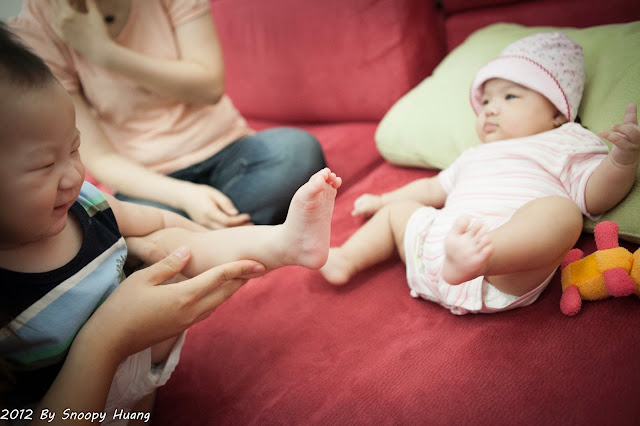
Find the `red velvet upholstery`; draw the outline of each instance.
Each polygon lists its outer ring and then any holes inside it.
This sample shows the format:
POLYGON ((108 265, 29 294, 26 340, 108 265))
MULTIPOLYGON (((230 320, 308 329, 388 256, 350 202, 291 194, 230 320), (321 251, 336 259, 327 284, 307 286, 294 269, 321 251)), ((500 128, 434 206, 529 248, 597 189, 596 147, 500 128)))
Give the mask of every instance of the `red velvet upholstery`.
POLYGON ((241 0, 212 0, 212 10, 224 51, 227 74, 226 88, 237 107, 249 117, 290 122, 379 120, 396 100, 428 75, 445 53, 435 26, 436 10, 433 2, 421 0, 332 0, 312 1, 286 0, 253 1, 241 0))
MULTIPOLYGON (((528 307, 500 314, 456 316, 435 304, 410 298, 401 260, 393 259, 360 275, 344 288, 329 287, 315 271, 289 267, 250 282, 206 320, 190 329, 180 363, 168 384, 159 390, 153 425, 307 424, 636 424, 640 419, 640 326, 640 300, 635 296, 585 303, 580 314, 570 319, 560 312, 560 282, 558 273, 538 301, 528 307)), ((354 201, 360 193, 385 191, 436 171, 398 168, 383 162, 372 141, 377 122, 394 100, 431 72, 447 47, 454 46, 475 29, 490 22, 507 19, 526 23, 582 26, 640 19, 639 3, 616 0, 467 1, 443 0, 444 7, 437 10, 426 0, 212 0, 213 10, 225 54, 229 94, 256 129, 304 121, 302 127, 314 133, 323 145, 329 165, 344 178, 332 222, 332 245, 344 242, 363 222, 349 215, 354 201)), ((583 235, 578 245, 587 255, 594 250, 593 235, 583 235)))
POLYGON ((640 2, 631 2, 627 0, 588 1, 562 0, 544 0, 528 1, 502 0, 444 0, 445 5, 455 6, 456 13, 450 14, 446 21, 446 30, 447 50, 449 51, 464 41, 467 36, 477 29, 495 22, 514 22, 529 26, 564 26, 580 28, 611 23, 630 22, 636 20, 640 17, 640 2), (495 7, 479 8, 474 6, 494 3, 495 7))

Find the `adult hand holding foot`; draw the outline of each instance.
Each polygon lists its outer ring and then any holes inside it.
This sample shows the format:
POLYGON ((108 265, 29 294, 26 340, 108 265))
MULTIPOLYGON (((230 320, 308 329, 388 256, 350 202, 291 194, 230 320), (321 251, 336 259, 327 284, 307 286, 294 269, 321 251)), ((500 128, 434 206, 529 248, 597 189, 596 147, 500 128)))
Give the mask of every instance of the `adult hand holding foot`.
POLYGON ((190 260, 190 250, 181 247, 159 262, 133 274, 124 281, 94 313, 76 336, 62 369, 35 411, 39 413, 41 408, 57 414, 52 423, 35 415, 33 424, 67 424, 61 417, 66 408, 76 412, 102 412, 116 370, 122 359, 180 333, 208 316, 220 305, 230 298, 249 278, 261 275, 265 270, 263 265, 254 261, 246 260, 227 263, 211 269, 195 277, 176 284, 159 285, 179 274, 190 260))

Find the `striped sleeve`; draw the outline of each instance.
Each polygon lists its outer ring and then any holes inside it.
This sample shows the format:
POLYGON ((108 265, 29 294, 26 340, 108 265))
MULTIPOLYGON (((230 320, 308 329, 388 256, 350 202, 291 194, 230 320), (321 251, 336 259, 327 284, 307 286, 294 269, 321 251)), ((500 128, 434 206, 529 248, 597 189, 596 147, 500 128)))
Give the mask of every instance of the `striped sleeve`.
POLYGON ((592 174, 598 166, 608 154, 609 150, 605 143, 600 140, 596 135, 583 128, 574 127, 571 131, 571 139, 575 145, 566 157, 561 171, 558 177, 560 181, 573 201, 579 206, 583 214, 591 219, 597 220, 599 216, 591 215, 588 211, 586 205, 586 189, 587 183, 592 174))
POLYGON ((459 168, 463 157, 467 151, 461 155, 449 166, 438 173, 438 179, 446 194, 449 194, 453 191, 458 173, 459 168))

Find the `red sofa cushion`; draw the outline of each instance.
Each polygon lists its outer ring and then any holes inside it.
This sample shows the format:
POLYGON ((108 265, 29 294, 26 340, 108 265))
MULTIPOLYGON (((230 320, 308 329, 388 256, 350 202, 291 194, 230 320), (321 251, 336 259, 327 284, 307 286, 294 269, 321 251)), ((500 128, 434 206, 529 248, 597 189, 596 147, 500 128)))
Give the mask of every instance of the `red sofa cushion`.
POLYGON ((306 1, 301 7, 298 0, 249 1, 245 0, 211 0, 212 11, 224 53, 226 72, 226 89, 236 106, 246 117, 294 122, 379 120, 396 100, 429 74, 443 56, 443 46, 435 23, 436 15, 435 3, 422 0, 334 0, 306 1))

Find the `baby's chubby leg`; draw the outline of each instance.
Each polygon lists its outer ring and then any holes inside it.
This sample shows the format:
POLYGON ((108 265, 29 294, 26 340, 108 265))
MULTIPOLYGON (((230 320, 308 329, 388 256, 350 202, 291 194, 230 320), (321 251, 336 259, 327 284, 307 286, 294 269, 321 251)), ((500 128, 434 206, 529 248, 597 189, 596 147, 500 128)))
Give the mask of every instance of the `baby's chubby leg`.
POLYGON ((407 223, 412 214, 423 205, 415 201, 398 201, 393 203, 386 205, 379 210, 340 247, 331 248, 327 262, 320 270, 324 278, 333 285, 344 285, 358 272, 375 265, 391 257, 397 251, 404 262, 404 234, 407 223))
POLYGON ((548 277, 558 266, 567 252, 574 246, 582 231, 582 215, 576 204, 567 198, 554 196, 533 200, 517 210, 508 222, 492 231, 487 233, 479 226, 466 224, 464 219, 458 222, 445 242, 445 262, 443 268, 443 278, 451 284, 458 284, 482 275, 493 285, 503 292, 518 296, 525 294, 536 287, 548 277))
POLYGON ((315 174, 295 193, 290 205, 285 223, 281 225, 244 226, 204 232, 193 232, 177 228, 171 228, 158 231, 146 237, 167 253, 180 246, 187 246, 191 249, 192 259, 182 273, 187 276, 193 276, 220 264, 242 259, 256 260, 264 265, 268 271, 287 265, 298 265, 313 269, 319 268, 326 262, 329 248, 331 219, 337 190, 341 184, 341 178, 326 168, 315 174))

